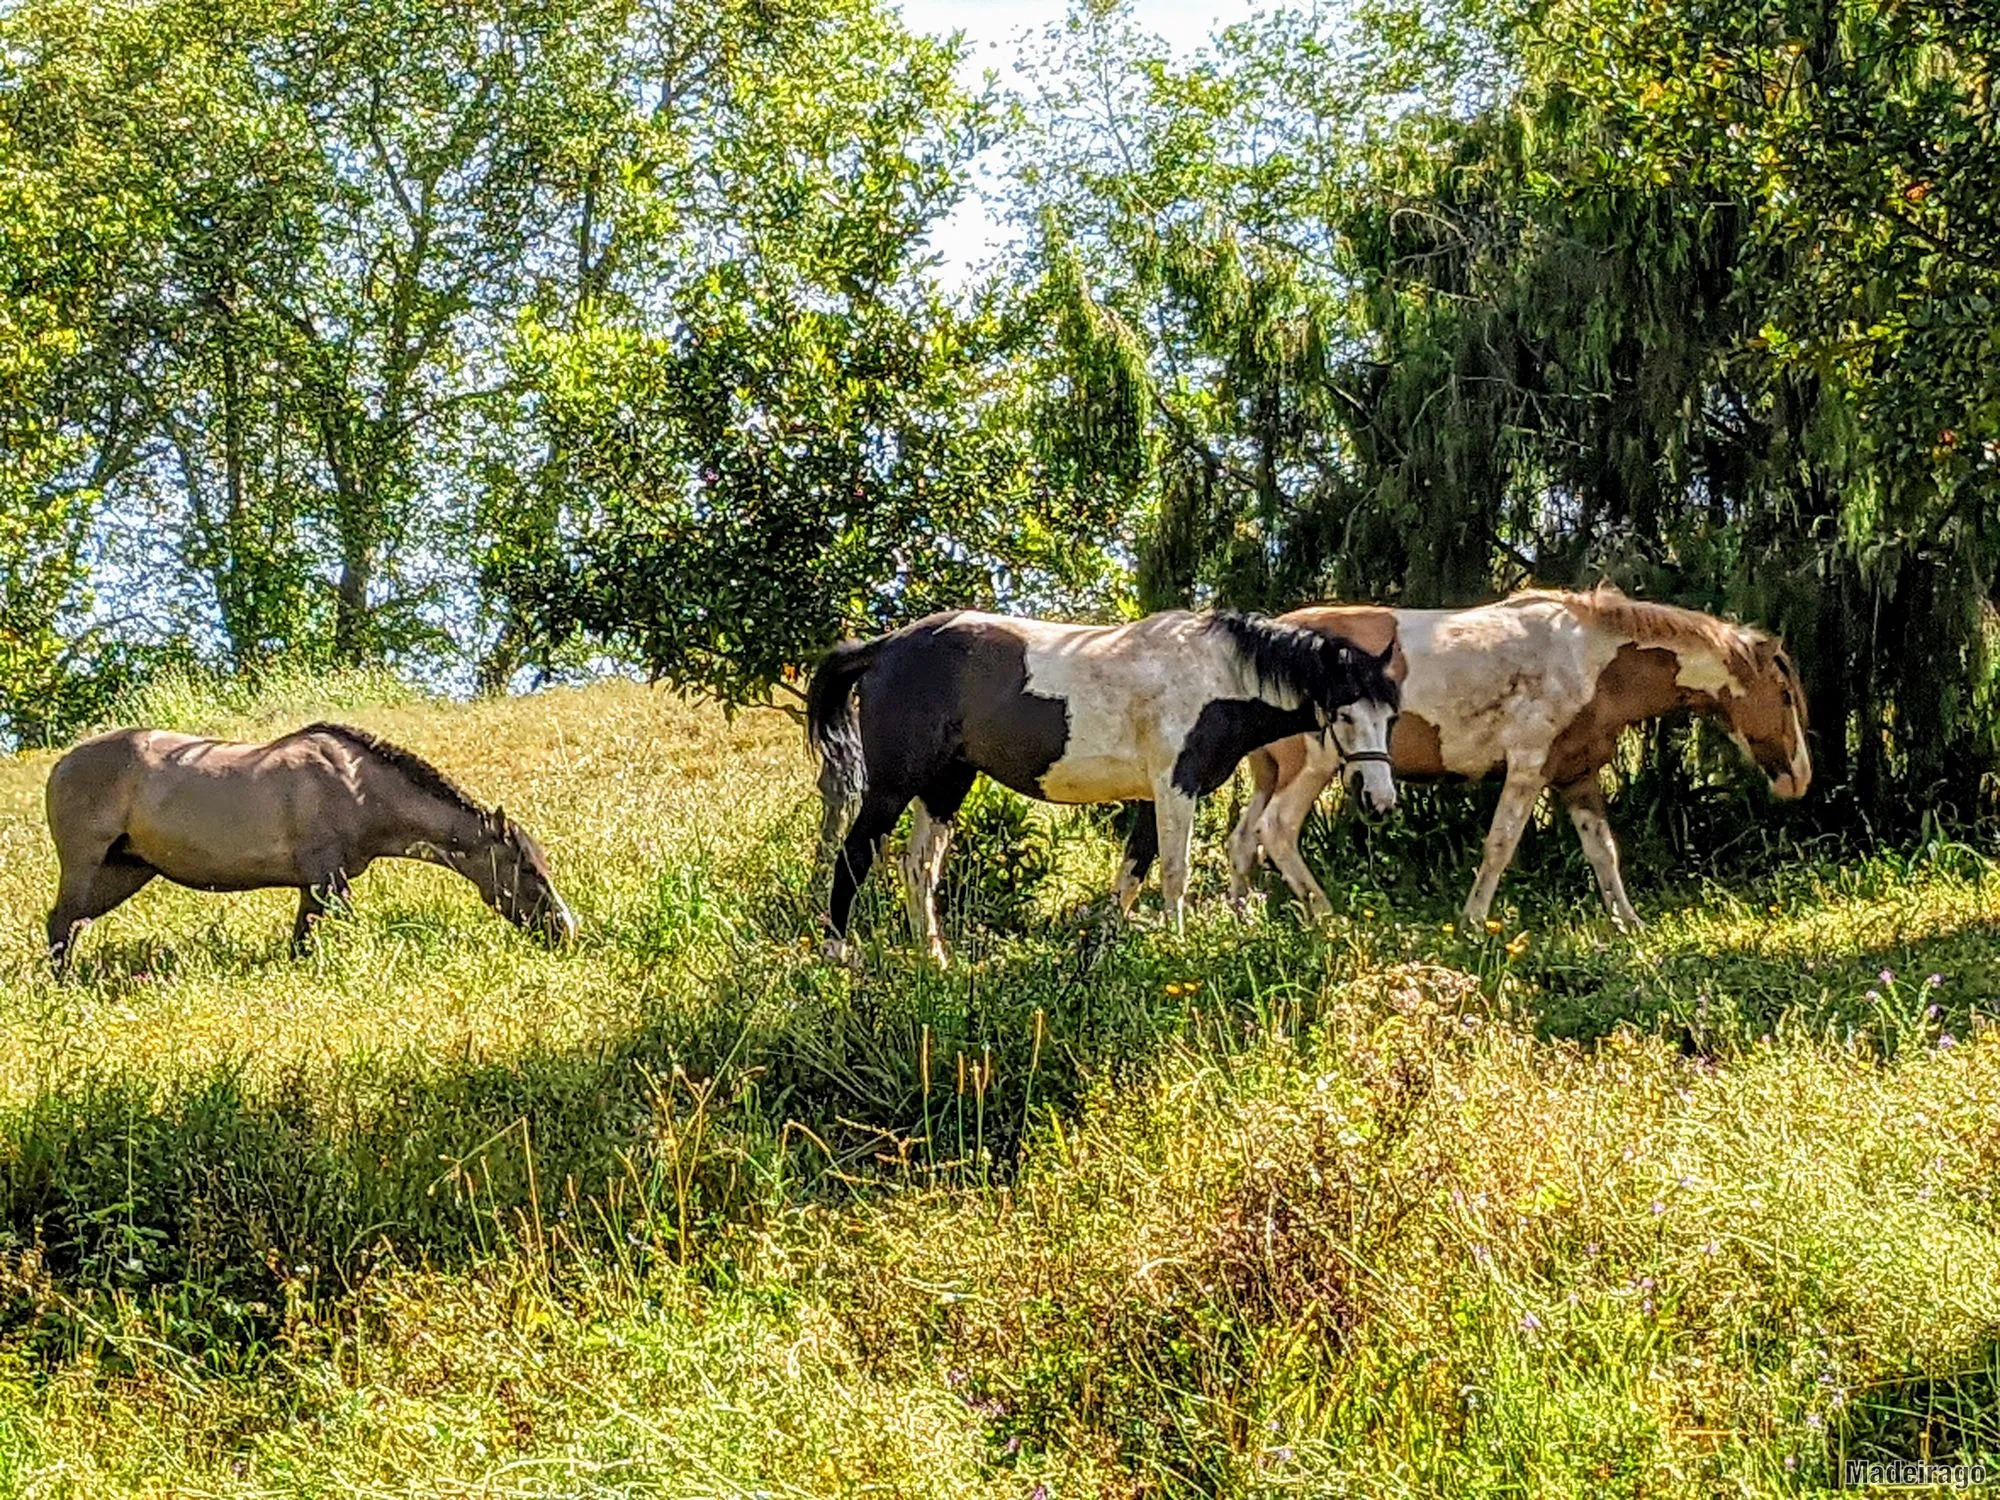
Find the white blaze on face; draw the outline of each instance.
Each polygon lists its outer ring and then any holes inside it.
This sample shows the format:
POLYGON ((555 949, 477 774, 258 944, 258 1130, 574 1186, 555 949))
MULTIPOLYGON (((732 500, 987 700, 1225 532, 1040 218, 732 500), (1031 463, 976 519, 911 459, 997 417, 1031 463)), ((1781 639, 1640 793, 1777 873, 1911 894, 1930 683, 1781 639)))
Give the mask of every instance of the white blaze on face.
MULTIPOLYGON (((1330 719, 1327 732, 1344 761, 1355 754, 1371 755, 1388 753, 1395 712, 1386 704, 1362 699, 1341 709, 1330 719)), ((1397 789, 1392 766, 1385 760, 1370 759, 1346 765, 1344 778, 1349 796, 1355 797, 1364 812, 1384 815, 1397 805, 1397 789)))
POLYGON ((1804 725, 1795 701, 1788 710, 1793 736, 1793 747, 1790 766, 1791 794, 1795 796, 1803 794, 1811 779, 1811 762, 1804 725))
POLYGON ((579 925, 573 913, 552 885, 549 890, 555 924, 563 941, 574 941, 578 933, 579 925))

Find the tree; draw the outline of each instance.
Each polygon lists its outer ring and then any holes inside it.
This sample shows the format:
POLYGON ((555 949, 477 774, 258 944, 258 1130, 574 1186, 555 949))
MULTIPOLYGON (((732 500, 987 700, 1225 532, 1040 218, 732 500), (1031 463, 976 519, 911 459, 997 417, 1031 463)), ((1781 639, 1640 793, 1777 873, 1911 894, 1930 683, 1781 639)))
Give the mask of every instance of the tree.
POLYGON ((930 279, 924 239, 964 188, 964 165, 986 125, 984 110, 952 83, 953 48, 913 36, 865 0, 824 0, 712 38, 713 52, 677 59, 688 86, 652 127, 667 137, 627 213, 699 228, 666 242, 614 217, 602 230, 613 242, 672 248, 629 252, 574 318, 530 320, 516 349, 516 367, 535 390, 547 460, 537 469, 541 498, 491 555, 490 572, 548 651, 580 633, 637 659, 676 684, 745 704, 801 670, 837 637, 981 599, 1023 605, 1104 585, 1105 507, 1043 480, 1004 359, 1015 332, 990 306, 950 304, 930 279))
POLYGON ((278 650, 353 659, 448 648, 432 621, 447 595, 470 584, 464 565, 482 473, 462 449, 478 408, 511 397, 502 350, 519 316, 544 290, 602 161, 601 134, 635 107, 621 48, 640 8, 617 0, 548 4, 502 0, 446 10, 420 0, 233 0, 107 8, 87 0, 33 0, 5 18, 9 148, 58 190, 72 220, 107 214, 127 229, 81 310, 62 423, 98 472, 109 510, 146 510, 162 495, 178 509, 178 558, 201 579, 234 662, 247 666, 278 650))

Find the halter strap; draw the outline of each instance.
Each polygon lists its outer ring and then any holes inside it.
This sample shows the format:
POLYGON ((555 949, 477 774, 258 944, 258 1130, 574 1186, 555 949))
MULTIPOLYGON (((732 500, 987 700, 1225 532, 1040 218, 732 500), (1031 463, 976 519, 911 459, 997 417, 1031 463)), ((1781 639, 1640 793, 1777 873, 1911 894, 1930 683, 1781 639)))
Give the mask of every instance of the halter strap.
POLYGON ((1343 765, 1362 763, 1374 763, 1393 764, 1393 757, 1389 752, 1369 750, 1346 752, 1328 735, 1329 740, 1332 744, 1343 765))

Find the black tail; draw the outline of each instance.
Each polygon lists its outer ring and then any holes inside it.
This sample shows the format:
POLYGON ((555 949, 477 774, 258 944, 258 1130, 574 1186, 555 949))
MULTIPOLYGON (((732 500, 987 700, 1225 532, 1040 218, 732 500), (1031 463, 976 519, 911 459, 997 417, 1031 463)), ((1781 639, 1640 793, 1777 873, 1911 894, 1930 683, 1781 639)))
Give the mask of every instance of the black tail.
POLYGON ((829 842, 837 840, 860 803, 866 789, 866 769, 854 696, 855 686, 874 661, 886 637, 867 642, 849 641, 835 646, 816 669, 807 687, 806 727, 809 746, 823 761, 819 782, 826 813, 824 836, 829 842))

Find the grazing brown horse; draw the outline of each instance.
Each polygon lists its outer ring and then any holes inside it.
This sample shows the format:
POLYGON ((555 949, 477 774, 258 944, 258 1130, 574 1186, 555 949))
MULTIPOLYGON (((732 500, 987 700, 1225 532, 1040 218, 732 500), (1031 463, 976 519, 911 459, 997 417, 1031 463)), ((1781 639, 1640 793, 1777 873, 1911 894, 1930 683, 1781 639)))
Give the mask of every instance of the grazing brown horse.
POLYGON ((58 898, 47 923, 50 960, 60 974, 79 927, 129 899, 156 875, 195 889, 221 892, 293 886, 301 897, 291 945, 301 952, 329 899, 345 899, 350 882, 378 858, 416 858, 448 867, 474 883, 487 903, 510 921, 556 942, 574 937, 576 921, 553 886, 543 849, 502 811, 483 809, 434 767, 410 751, 351 727, 320 722, 264 744, 235 743, 152 729, 120 729, 82 742, 56 763, 47 785, 46 809, 61 868, 58 898))
MULTIPOLYGON (((1717 720, 1782 800, 1803 796, 1811 778, 1805 699, 1796 671, 1778 640, 1760 631, 1684 608, 1631 599, 1610 585, 1588 593, 1529 590, 1491 604, 1456 611, 1314 606, 1279 618, 1373 648, 1391 635, 1407 668, 1391 748, 1395 776, 1412 781, 1503 775, 1505 784, 1464 914, 1471 924, 1484 921, 1525 826, 1545 788, 1555 787, 1569 813, 1613 922, 1629 930, 1642 925, 1625 892, 1598 772, 1612 760, 1622 730, 1682 708, 1717 720)), ((1293 891, 1316 912, 1327 909, 1325 896, 1298 854, 1298 832, 1339 763, 1314 739, 1300 735, 1250 754, 1256 792, 1230 839, 1234 897, 1246 893, 1260 850, 1276 864, 1293 891)))

